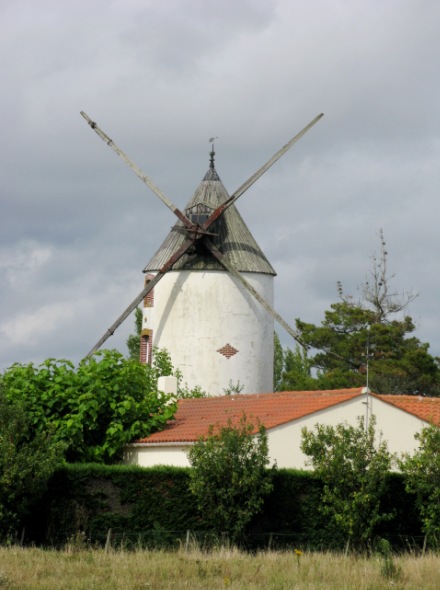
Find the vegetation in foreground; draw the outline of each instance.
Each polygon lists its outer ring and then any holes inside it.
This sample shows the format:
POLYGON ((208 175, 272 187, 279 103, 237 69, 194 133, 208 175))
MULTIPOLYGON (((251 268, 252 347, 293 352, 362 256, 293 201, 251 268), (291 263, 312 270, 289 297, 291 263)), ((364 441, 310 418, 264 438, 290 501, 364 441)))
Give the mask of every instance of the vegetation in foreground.
POLYGON ((321 479, 324 485, 318 509, 335 524, 347 540, 348 545, 358 550, 365 550, 373 545, 377 525, 394 517, 393 512, 386 513, 382 505, 382 499, 389 484, 388 474, 393 464, 393 455, 389 452, 386 440, 381 440, 375 429, 375 417, 371 416, 367 427, 364 417, 358 417, 358 426, 341 423, 335 426, 319 424, 311 432, 303 428, 301 448, 309 458, 309 464, 313 466, 315 474, 321 479))
POLYGON ((210 553, 204 553, 197 550, 187 552, 141 551, 130 552, 120 551, 86 550, 70 545, 60 552, 14 547, 0 549, 0 588, 11 590, 112 590, 117 589, 134 590, 180 588, 203 589, 238 588, 243 590, 260 588, 279 590, 287 589, 316 590, 340 589, 373 590, 390 588, 434 590, 438 588, 438 573, 440 565, 440 556, 434 554, 397 556, 386 560, 383 555, 378 554, 371 557, 324 553, 312 553, 297 551, 279 553, 265 552, 254 555, 223 549, 210 553))
POLYGON ((234 425, 230 417, 225 427, 211 426, 207 436, 201 438, 189 449, 188 454, 192 468, 190 472, 190 489, 197 499, 199 510, 207 516, 217 532, 226 532, 233 541, 238 540, 253 516, 262 510, 265 498, 273 489, 272 476, 274 469, 267 469, 269 462, 268 437, 265 427, 261 424, 255 425, 243 414, 238 423, 234 425))

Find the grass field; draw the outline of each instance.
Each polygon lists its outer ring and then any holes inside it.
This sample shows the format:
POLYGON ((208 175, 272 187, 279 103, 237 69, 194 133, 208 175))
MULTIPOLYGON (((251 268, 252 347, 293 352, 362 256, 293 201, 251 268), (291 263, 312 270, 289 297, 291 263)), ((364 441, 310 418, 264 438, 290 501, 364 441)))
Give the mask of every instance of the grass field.
POLYGON ((380 556, 358 557, 326 553, 283 553, 267 552, 251 555, 232 550, 220 550, 210 553, 203 553, 196 550, 191 552, 141 551, 128 552, 120 551, 87 550, 69 547, 62 551, 10 547, 0 549, 0 590, 104 590, 189 589, 273 589, 330 590, 349 589, 362 590, 397 589, 438 590, 440 586, 440 556, 436 555, 394 557, 388 564, 380 556))

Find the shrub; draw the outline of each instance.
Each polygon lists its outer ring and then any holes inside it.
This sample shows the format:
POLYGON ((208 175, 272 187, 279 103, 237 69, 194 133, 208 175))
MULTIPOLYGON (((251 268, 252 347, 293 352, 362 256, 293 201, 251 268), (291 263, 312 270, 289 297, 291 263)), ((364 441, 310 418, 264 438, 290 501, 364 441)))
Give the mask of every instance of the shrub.
POLYGON ((8 401, 0 392, 0 538, 5 539, 10 538, 16 533, 21 522, 44 492, 50 477, 61 460, 65 447, 60 443, 56 443, 49 433, 33 433, 30 416, 19 403, 8 401))
POLYGON ((197 499, 199 508, 210 522, 218 534, 227 533, 233 541, 238 539, 253 516, 261 510, 266 495, 272 490, 271 473, 267 468, 269 462, 267 433, 263 425, 254 426, 244 415, 236 426, 229 418, 227 425, 222 427, 211 427, 207 436, 199 439, 188 452, 191 465, 190 488, 197 499))
POLYGON ((348 542, 353 548, 362 549, 370 545, 375 527, 381 522, 392 518, 394 514, 382 512, 381 500, 388 484, 388 473, 391 467, 393 458, 389 452, 385 441, 376 442, 375 421, 373 416, 366 429, 363 418, 359 418, 357 427, 346 424, 334 426, 317 425, 314 431, 303 430, 301 448, 310 458, 310 463, 315 469, 316 475, 323 481, 322 504, 321 510, 330 517, 346 536, 348 542))
POLYGON ((416 504, 420 513, 424 532, 429 543, 438 547, 440 540, 440 430, 437 426, 431 425, 414 436, 419 442, 419 448, 412 457, 407 454, 399 464, 404 475, 407 491, 416 495, 416 504))

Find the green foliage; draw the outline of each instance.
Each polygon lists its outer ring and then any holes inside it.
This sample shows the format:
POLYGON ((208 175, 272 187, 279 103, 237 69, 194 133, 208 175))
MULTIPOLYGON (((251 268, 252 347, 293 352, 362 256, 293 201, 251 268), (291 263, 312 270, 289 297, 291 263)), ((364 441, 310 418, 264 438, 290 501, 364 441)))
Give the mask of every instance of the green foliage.
MULTIPOLYGON (((56 470, 49 483, 48 490, 23 524, 26 528, 25 542, 56 546, 61 546, 70 538, 85 536, 90 543, 104 545, 108 530, 112 528, 112 537, 116 545, 160 547, 169 546, 177 547, 179 541, 184 543, 188 529, 202 547, 218 540, 212 529, 211 514, 197 510, 197 499, 189 488, 191 469, 170 467, 143 468, 123 465, 66 464, 56 470)), ((314 472, 280 469, 273 472, 273 490, 266 496, 262 511, 253 517, 246 529, 246 546, 251 549, 306 547, 318 550, 342 550, 347 542, 339 528, 320 508, 323 484, 314 472)), ((398 549, 414 549, 407 544, 422 533, 412 495, 406 492, 401 473, 391 473, 391 483, 383 499, 384 505, 396 511, 396 519, 380 523, 377 532, 380 537, 392 539, 398 549)))
POLYGON ((278 334, 274 331, 274 370, 273 387, 273 391, 282 391, 281 383, 284 365, 284 351, 279 338, 278 334))
POLYGON ((314 432, 303 428, 301 449, 310 459, 310 464, 314 467, 316 474, 323 482, 322 505, 321 510, 330 517, 346 536, 353 548, 362 549, 371 543, 375 527, 382 521, 392 518, 394 514, 382 512, 381 499, 385 492, 388 482, 387 476, 392 464, 393 458, 389 452, 385 441, 376 442, 375 422, 373 416, 366 429, 363 418, 359 418, 357 427, 346 424, 340 424, 336 426, 316 425, 314 432))
POLYGON ((317 370, 316 384, 318 389, 362 386, 366 380, 366 355, 368 349, 369 359, 369 384, 378 393, 389 393, 438 395, 439 391, 440 375, 438 360, 428 353, 429 346, 420 342, 417 338, 407 336, 415 330, 412 319, 407 315, 401 321, 395 320, 384 323, 376 323, 376 312, 351 301, 342 301, 330 305, 331 309, 325 312, 325 318, 320 326, 296 320, 296 325, 302 340, 311 348, 317 351, 310 361, 317 370))
POLYGON ((32 433, 36 436, 44 436, 50 432, 55 440, 66 444, 66 460, 73 462, 111 462, 119 459, 123 445, 138 437, 142 437, 162 428, 173 416, 177 407, 175 401, 157 391, 157 377, 163 374, 167 375, 172 369, 167 353, 156 353, 153 367, 125 358, 116 350, 103 350, 81 361, 76 369, 70 361, 49 359, 37 367, 32 364, 24 365, 14 364, 1 376, 0 381, 5 395, 9 400, 21 403, 29 417, 32 433))
POLYGON ((315 390, 319 388, 319 381, 312 376, 312 361, 308 358, 307 351, 296 344, 295 350, 287 349, 284 353, 284 368, 281 382, 279 386, 280 391, 292 390, 293 391, 302 391, 315 390))
POLYGON ((183 387, 180 381, 178 383, 177 395, 177 399, 201 398, 207 397, 207 393, 199 386, 194 387, 196 388, 190 389, 186 384, 183 387))
MULTIPOLYGON (((187 384, 188 383, 183 384, 183 377, 182 372, 178 369, 176 369, 170 373, 174 375, 177 379, 177 399, 200 398, 207 397, 207 393, 199 386, 194 387, 196 388, 190 389, 187 384)), ((166 350, 166 354, 168 354, 166 350)))
POLYGON ((209 519, 217 533, 227 533, 232 540, 237 540, 253 516, 261 510, 266 495, 272 490, 271 471, 267 469, 268 460, 268 440, 265 428, 260 424, 257 429, 243 414, 238 425, 234 425, 230 419, 225 427, 210 427, 208 435, 200 439, 189 449, 188 456, 192 466, 190 488, 197 500, 199 508, 209 519))
POLYGON ((379 538, 376 542, 376 549, 377 553, 381 556, 382 560, 381 569, 381 575, 388 580, 392 580, 396 581, 401 578, 402 574, 401 568, 394 563, 391 545, 387 539, 379 538))
POLYGON ((178 370, 174 371, 174 370, 171 358, 169 352, 165 349, 153 348, 153 363, 151 368, 152 372, 151 374, 154 382, 154 386, 157 387, 157 381, 158 377, 163 376, 169 376, 175 374, 178 370))
POLYGON ((278 335, 274 332, 274 391, 283 391, 290 390, 294 391, 307 390, 315 390, 319 388, 319 382, 312 375, 313 362, 308 357, 308 351, 296 344, 294 352, 290 348, 283 349, 280 341, 278 335))
POLYGON ((419 448, 412 456, 406 455, 400 464, 405 479, 407 491, 416 495, 416 504, 420 513, 423 524, 423 530, 429 542, 437 548, 440 544, 440 430, 437 426, 431 425, 415 435, 419 443, 419 448))
POLYGON ((198 386, 191 389, 188 387, 187 383, 183 384, 183 375, 179 368, 174 369, 171 357, 169 353, 166 349, 153 348, 153 373, 157 384, 157 378, 160 376, 174 376, 177 380, 177 394, 176 399, 200 398, 207 397, 207 393, 198 386))
POLYGON ((31 509, 33 505, 45 491, 48 480, 55 468, 61 461, 64 449, 60 443, 56 443, 49 434, 33 432, 30 416, 17 401, 13 402, 6 399, 4 395, 0 392, 0 539, 4 539, 18 532, 18 526, 31 509))
POLYGON ((239 395, 242 391, 244 388, 244 384, 242 384, 239 380, 235 383, 234 383, 231 378, 227 387, 223 389, 224 396, 225 395, 239 395))
POLYGON ((128 350, 128 358, 135 360, 140 360, 140 347, 142 326, 142 322, 143 316, 141 308, 137 307, 135 310, 134 322, 135 326, 135 330, 134 334, 129 335, 126 341, 126 343, 128 350))
POLYGON ((84 532, 89 543, 105 545, 108 528, 112 528, 112 538, 116 544, 132 547, 140 545, 153 547, 176 546, 179 538, 184 541, 187 529, 196 530, 200 528, 195 500, 189 489, 189 469, 170 467, 141 468, 136 466, 84 464, 67 464, 54 473, 48 490, 33 516, 26 522, 27 539, 46 544, 48 540, 56 546, 61 546, 70 538, 74 539, 84 532), (47 536, 41 535, 45 530, 47 536))
POLYGON ((338 550, 344 547, 346 541, 332 522, 320 511, 322 487, 322 482, 314 472, 290 469, 277 469, 272 476, 273 489, 265 500, 262 512, 254 517, 246 532, 254 547, 268 548, 268 544, 273 548, 285 549, 295 547, 306 547, 319 550, 338 550))

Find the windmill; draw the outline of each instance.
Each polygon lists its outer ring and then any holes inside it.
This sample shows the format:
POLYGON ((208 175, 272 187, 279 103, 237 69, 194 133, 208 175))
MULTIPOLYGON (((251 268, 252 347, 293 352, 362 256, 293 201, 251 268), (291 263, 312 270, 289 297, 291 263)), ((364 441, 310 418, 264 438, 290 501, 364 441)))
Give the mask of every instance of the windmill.
POLYGON ((212 145, 209 168, 198 188, 182 212, 127 156, 85 113, 80 113, 98 135, 136 174, 175 215, 178 219, 163 243, 144 269, 146 275, 144 288, 89 352, 88 356, 97 351, 140 303, 144 301, 141 340, 141 353, 144 361, 150 361, 152 345, 169 350, 174 365, 182 372, 184 380, 191 388, 197 385, 212 395, 220 395, 232 387, 243 387, 245 392, 253 393, 273 391, 273 324, 275 320, 298 342, 298 335, 273 308, 273 278, 276 273, 254 239, 235 206, 236 201, 324 115, 318 115, 275 154, 231 195, 227 193, 215 168, 214 137, 209 140, 212 145))

